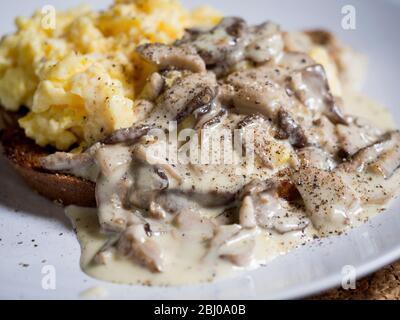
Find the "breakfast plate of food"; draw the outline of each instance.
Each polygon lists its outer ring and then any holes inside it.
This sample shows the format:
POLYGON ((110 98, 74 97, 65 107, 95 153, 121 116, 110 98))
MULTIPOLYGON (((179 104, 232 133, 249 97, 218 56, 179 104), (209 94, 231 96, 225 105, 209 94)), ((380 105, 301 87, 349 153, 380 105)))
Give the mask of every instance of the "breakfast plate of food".
POLYGON ((227 299, 301 298, 339 285, 353 285, 355 280, 400 258, 400 222, 398 197, 400 182, 400 94, 397 88, 398 44, 396 31, 400 25, 400 7, 390 2, 360 1, 266 1, 260 2, 147 0, 86 1, 90 6, 54 1, 51 6, 39 0, 22 5, 17 0, 3 13, 0 52, 1 175, 0 206, 0 298, 227 299))

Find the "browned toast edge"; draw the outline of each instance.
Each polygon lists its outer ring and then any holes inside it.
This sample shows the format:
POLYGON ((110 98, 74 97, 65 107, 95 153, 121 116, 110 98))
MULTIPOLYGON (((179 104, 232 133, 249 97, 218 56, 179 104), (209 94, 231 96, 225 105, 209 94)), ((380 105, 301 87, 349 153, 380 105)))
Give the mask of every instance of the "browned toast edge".
POLYGON ((0 135, 0 140, 3 146, 3 150, 5 155, 16 170, 24 179, 28 185, 34 189, 40 194, 49 199, 60 203, 63 205, 75 205, 89 207, 96 207, 95 192, 95 183, 74 176, 62 174, 47 172, 40 167, 38 159, 50 153, 49 151, 39 146, 32 140, 26 137, 24 132, 13 120, 15 116, 5 111, 1 108, 0 112, 3 119, 3 128, 0 135))

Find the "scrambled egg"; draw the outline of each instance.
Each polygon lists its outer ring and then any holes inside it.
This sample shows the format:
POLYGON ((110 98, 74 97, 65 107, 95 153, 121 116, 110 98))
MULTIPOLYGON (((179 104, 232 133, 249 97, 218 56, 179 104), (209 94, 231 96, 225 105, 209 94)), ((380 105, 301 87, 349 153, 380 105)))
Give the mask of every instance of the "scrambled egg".
POLYGON ((193 26, 210 26, 219 22, 220 15, 206 6, 192 11, 186 10, 177 0, 117 0, 107 11, 95 12, 85 7, 63 12, 56 12, 55 28, 50 28, 42 22, 45 17, 39 10, 30 18, 16 18, 17 32, 2 39, 0 43, 0 102, 7 110, 16 111, 23 105, 30 109, 28 114, 19 121, 26 134, 42 146, 51 145, 63 151, 74 145, 86 145, 99 139, 117 129, 131 126, 136 120, 133 112, 134 102, 143 81, 140 62, 134 52, 137 45, 148 42, 170 43, 182 36, 185 28, 193 26))

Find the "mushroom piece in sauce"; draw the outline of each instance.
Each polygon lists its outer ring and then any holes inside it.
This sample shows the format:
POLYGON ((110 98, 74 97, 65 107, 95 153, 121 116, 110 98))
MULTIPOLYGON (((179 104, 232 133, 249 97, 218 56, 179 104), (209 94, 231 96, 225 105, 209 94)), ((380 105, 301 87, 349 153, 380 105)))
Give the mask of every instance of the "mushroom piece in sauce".
POLYGON ((343 231, 346 227, 350 226, 357 216, 362 210, 360 199, 348 183, 346 183, 340 175, 333 171, 327 171, 319 169, 315 167, 304 167, 297 171, 293 175, 293 180, 304 202, 306 210, 314 226, 323 234, 331 234, 343 231))
POLYGON ((134 225, 127 228, 122 234, 121 238, 118 243, 118 249, 122 255, 126 256, 144 265, 148 268, 153 272, 163 272, 163 256, 157 243, 154 239, 149 237, 146 233, 143 225, 134 225))
POLYGON ((309 66, 299 71, 292 78, 292 83, 293 89, 296 93, 296 94, 300 99, 309 109, 322 112, 325 115, 335 124, 347 124, 347 121, 339 105, 331 93, 325 71, 322 65, 317 64, 312 66, 309 66))
POLYGON ((397 168, 398 158, 398 150, 400 146, 400 131, 395 131, 384 134, 379 140, 379 141, 367 147, 361 149, 356 153, 353 156, 348 162, 345 162, 341 165, 343 169, 349 172, 362 172, 370 163, 375 168, 382 166, 384 176, 390 177, 397 168), (383 169, 385 166, 387 170, 383 169))
POLYGON ((163 70, 173 68, 187 70, 194 72, 205 72, 206 68, 204 62, 201 58, 193 48, 189 46, 183 46, 179 47, 161 44, 155 43, 157 44, 146 44, 139 47, 136 50, 142 58, 151 63, 155 65, 159 70, 163 70))
POLYGON ((258 226, 264 228, 273 230, 281 234, 284 234, 290 232, 303 230, 309 223, 308 218, 299 210, 292 206, 284 199, 280 197, 278 190, 279 181, 268 180, 263 182, 259 181, 254 181, 245 187, 243 191, 245 195, 239 208, 239 218, 240 224, 244 227, 253 227, 258 226))
POLYGON ((300 127, 287 111, 281 108, 278 112, 276 121, 277 123, 277 128, 278 128, 276 137, 280 139, 289 139, 289 141, 294 147, 298 148, 302 148, 307 145, 308 141, 303 129, 300 127))

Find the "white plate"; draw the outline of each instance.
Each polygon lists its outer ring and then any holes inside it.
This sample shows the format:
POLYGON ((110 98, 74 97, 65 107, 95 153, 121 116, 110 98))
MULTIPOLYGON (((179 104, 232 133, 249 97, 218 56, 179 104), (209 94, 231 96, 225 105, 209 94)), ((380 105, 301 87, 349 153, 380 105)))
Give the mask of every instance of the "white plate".
MULTIPOLYGON (((0 157, 0 298, 21 298, 76 299, 85 290, 99 285, 107 292, 106 298, 155 299, 235 299, 296 298, 306 296, 339 285, 343 279, 342 268, 348 265, 353 266, 358 278, 400 258, 400 201, 396 202, 388 212, 380 215, 369 223, 340 237, 327 240, 309 247, 303 247, 255 271, 246 273, 237 278, 216 283, 173 288, 155 288, 115 285, 91 279, 79 270, 79 246, 68 220, 64 217, 62 209, 40 197, 26 187, 4 159, 0 157), (56 290, 45 290, 42 285, 49 270, 56 272, 56 290)), ((300 1, 289 0, 265 1, 248 0, 244 1, 220 0, 209 2, 228 15, 240 15, 254 23, 269 19, 279 22, 285 29, 297 29, 313 27, 326 27, 336 32, 344 41, 370 56, 370 65, 368 81, 365 91, 371 96, 388 105, 400 124, 400 94, 398 77, 400 44, 398 37, 400 26, 400 8, 389 2, 370 0, 357 1, 353 0, 335 1, 304 0, 300 1), (356 8, 357 20, 356 30, 346 31, 341 28, 342 6, 351 4, 356 8)), ((14 0, 4 5, 0 13, 0 29, 2 33, 13 30, 12 22, 14 16, 31 14, 32 10, 48 3, 44 0, 30 1, 14 0)), ((51 3, 59 9, 79 3, 79 0, 70 1, 52 0, 51 3)), ((105 7, 109 1, 91 0, 94 7, 105 7)), ((191 6, 205 1, 183 1, 191 6)))

